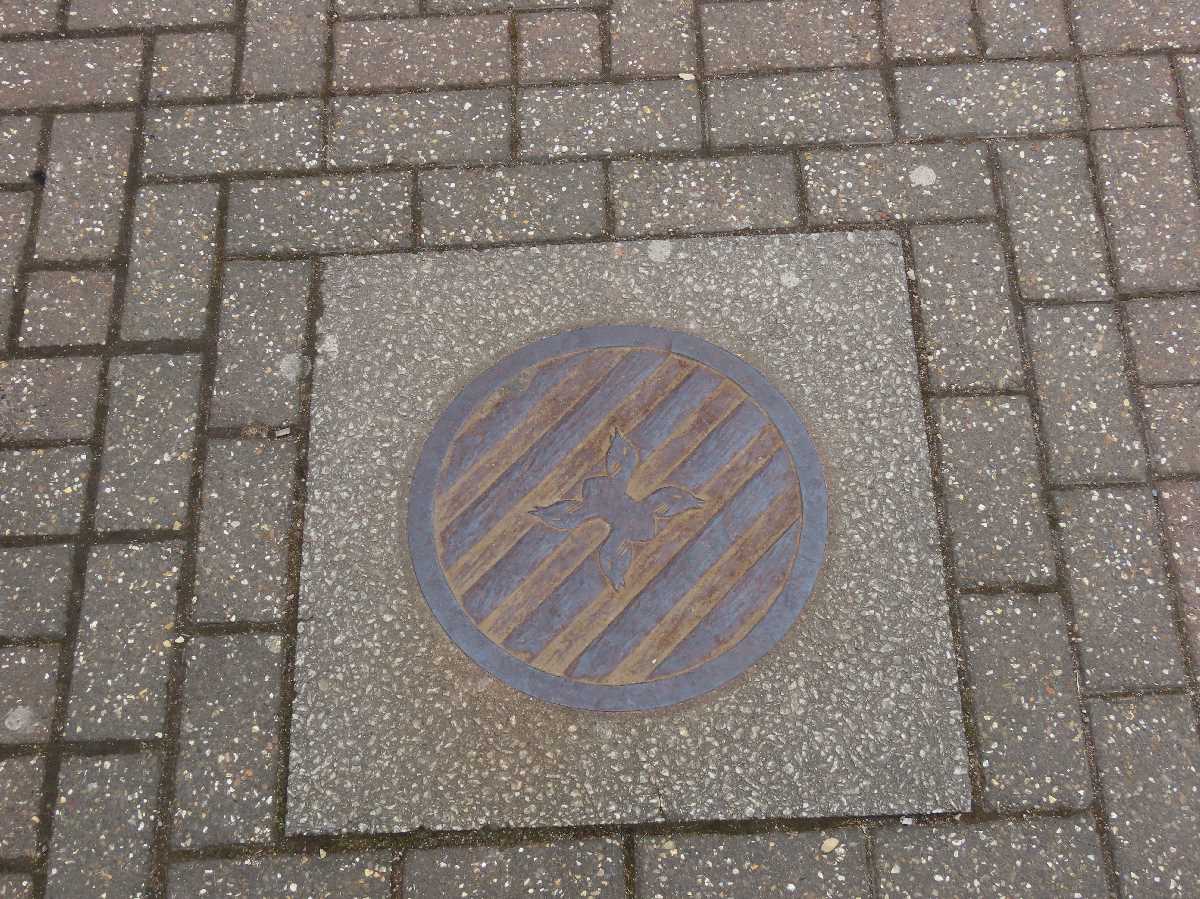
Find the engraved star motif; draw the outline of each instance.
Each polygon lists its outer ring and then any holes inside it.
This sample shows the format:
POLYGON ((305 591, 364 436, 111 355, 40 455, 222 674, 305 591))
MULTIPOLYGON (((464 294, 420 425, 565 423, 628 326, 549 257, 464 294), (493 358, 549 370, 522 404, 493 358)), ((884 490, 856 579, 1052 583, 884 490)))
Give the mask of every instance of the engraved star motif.
POLYGON ((605 459, 606 475, 584 479, 579 497, 566 499, 531 511, 545 526, 558 530, 571 530, 594 518, 600 518, 610 526, 609 534, 596 553, 597 562, 603 575, 614 590, 621 589, 633 557, 634 545, 648 541, 656 534, 664 520, 703 505, 703 500, 685 488, 667 485, 659 488, 639 502, 628 494, 628 485, 640 458, 640 450, 619 431, 614 431, 605 459))

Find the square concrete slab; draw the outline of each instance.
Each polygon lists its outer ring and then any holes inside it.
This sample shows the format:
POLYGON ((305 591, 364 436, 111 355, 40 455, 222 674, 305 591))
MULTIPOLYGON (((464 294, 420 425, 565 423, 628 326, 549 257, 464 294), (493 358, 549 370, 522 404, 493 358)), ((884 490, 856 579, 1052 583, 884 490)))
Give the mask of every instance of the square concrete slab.
POLYGON ((326 263, 314 386, 287 828, 300 833, 596 824, 606 822, 961 811, 969 807, 967 767, 902 253, 894 235, 843 234, 695 239, 346 258, 326 263))

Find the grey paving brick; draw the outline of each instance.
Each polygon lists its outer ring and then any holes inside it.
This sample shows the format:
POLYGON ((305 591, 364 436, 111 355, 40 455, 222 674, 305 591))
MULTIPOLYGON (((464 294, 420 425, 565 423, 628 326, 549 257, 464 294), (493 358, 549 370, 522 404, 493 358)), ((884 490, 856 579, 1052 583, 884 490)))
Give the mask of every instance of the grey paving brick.
POLYGON ((101 271, 42 271, 31 274, 27 288, 20 340, 22 346, 52 346, 100 344, 106 339, 113 296, 114 282, 112 273, 101 271))
POLYGON ((249 0, 246 13, 246 42, 240 88, 244 93, 254 94, 316 93, 323 86, 325 65, 327 0, 249 0))
POLYGON ((27 116, 0 116, 0 182, 15 183, 28 183, 31 172, 37 168, 37 154, 40 135, 41 122, 39 118, 27 116))
POLYGON ((585 896, 597 899, 623 899, 625 892, 621 843, 616 839, 604 838, 571 843, 520 846, 508 848, 474 847, 451 847, 413 851, 406 857, 403 898, 410 899, 438 896, 453 896, 462 899, 490 899, 496 897, 539 896, 585 896))
POLYGON ((300 382, 305 364, 302 358, 311 265, 306 262, 230 262, 225 269, 219 327, 217 364, 209 424, 215 426, 239 426, 251 424, 281 425, 290 422, 298 411, 300 382))
POLYGON ((1126 51, 1162 47, 1186 47, 1195 45, 1197 27, 1200 22, 1200 2, 1196 0, 1091 0, 1071 4, 1077 39, 1085 52, 1116 50, 1126 51))
POLYGON ((1145 389, 1144 394, 1147 428, 1153 469, 1156 475, 1200 475, 1200 386, 1181 386, 1145 389))
POLYGON ((881 898, 918 897, 1072 897, 1101 899, 1108 896, 1100 846, 1088 815, 1069 818, 1032 818, 1020 821, 970 825, 961 824, 880 828, 877 839, 877 852, 881 898))
POLYGON ((1067 631, 1058 595, 1050 594, 961 595, 959 602, 968 662, 970 691, 984 780, 984 797, 991 808, 1014 810, 1042 806, 1085 807, 1091 800, 1091 787, 1067 631))
POLYGON ((587 162, 518 167, 429 171, 419 175, 424 242, 432 244, 477 243, 522 240, 557 239, 598 235, 603 232, 605 203, 602 171, 599 163, 587 162))
POLYGON ((1095 692, 1181 684, 1183 668, 1174 622, 1152 499, 1147 489, 1117 488, 1100 491, 1085 489, 1056 492, 1055 501, 1061 524, 1066 564, 1075 609, 1086 688, 1095 692))
POLYGON ((5 43, 0 50, 0 109, 103 103, 126 103, 137 101, 141 70, 141 40, 138 36, 108 38, 18 42, 5 43))
POLYGON ((158 528, 181 529, 187 521, 189 488, 194 456, 193 444, 199 398, 200 359, 193 355, 176 356, 144 355, 116 358, 109 369, 110 406, 107 418, 95 523, 101 529, 158 528))
POLYGON ((1200 354, 1193 351, 1200 345, 1200 294, 1187 297, 1134 301, 1126 304, 1126 315, 1138 373, 1143 383, 1185 380, 1200 380, 1200 354))
POLYGON ((915 226, 911 231, 925 340, 927 346, 930 383, 936 389, 1010 389, 1023 385, 1017 336, 1007 284, 1003 251, 996 226, 985 224, 915 226))
POLYGON ((950 144, 937 145, 810 151, 802 154, 809 209, 812 219, 819 224, 880 222, 895 219, 914 220, 991 215, 995 209, 985 155, 981 147, 950 144))
POLYGON ((1108 227, 1115 252, 1119 285, 1125 291, 1190 289, 1200 286, 1200 204, 1190 172, 1187 141, 1183 129, 1157 129, 1138 131, 1103 131, 1092 134, 1108 227))
POLYGON ((322 853, 292 855, 261 855, 246 859, 219 859, 173 864, 170 871, 170 896, 174 899, 192 899, 199 896, 219 896, 223 899, 259 899, 264 895, 285 895, 292 893, 312 899, 387 899, 390 893, 390 862, 386 853, 322 853))
POLYGON ((69 545, 48 545, 37 547, 0 549, 0 636, 21 638, 36 635, 61 635, 64 626, 67 601, 70 588, 73 547, 69 545))
POLYGON ((388 88, 433 87, 460 84, 484 85, 508 82, 513 77, 506 16, 478 16, 346 22, 335 25, 334 89, 338 92, 388 88))
POLYGON ((80 896, 101 897, 144 897, 147 893, 159 764, 156 754, 142 753, 110 756, 66 757, 61 768, 48 866, 46 896, 61 899, 80 896))
POLYGON ((1186 696, 1162 696, 1109 702, 1093 701, 1091 709, 1097 761, 1114 846, 1115 866, 1127 896, 1184 896, 1191 892, 1200 877, 1200 859, 1194 849, 1200 842, 1200 746, 1190 705, 1186 696))
POLYGON ((1159 492, 1173 570, 1177 581, 1184 629, 1193 660, 1200 658, 1200 482, 1175 482, 1159 486, 1159 492))
POLYGON ((206 460, 197 567, 197 582, 193 614, 197 621, 250 620, 276 620, 282 618, 287 597, 288 540, 290 536, 295 445, 288 440, 261 441, 210 441, 206 460))
POLYGON ((235 35, 225 32, 199 32, 180 34, 162 34, 155 38, 154 57, 149 94, 152 100, 173 100, 229 96, 232 90, 236 48, 235 35))
POLYGON ((0 452, 0 534, 66 534, 78 530, 90 465, 88 452, 76 448, 68 448, 0 452))
POLYGON ((26 244, 32 201, 32 195, 25 193, 10 193, 0 192, 0 332, 7 328, 11 313, 12 291, 15 286, 18 264, 26 244))
POLYGON ((658 161, 636 160, 614 162, 609 170, 617 233, 623 235, 652 234, 679 231, 706 231, 784 227, 796 224, 798 218, 794 164, 789 156, 749 156, 704 160, 658 161))
POLYGON ((189 106, 149 111, 146 117, 143 168, 148 174, 181 176, 279 169, 312 169, 319 163, 321 141, 320 122, 320 102, 315 99, 217 106, 189 106))
POLYGON ((336 252, 406 246, 411 240, 411 206, 412 176, 406 172, 336 177, 319 176, 236 183, 231 191, 228 219, 228 249, 235 253, 336 252))
POLYGON ((8 0, 6 4, 0 8, 0 34, 7 34, 43 32, 57 30, 58 0, 8 0))
POLYGON ((133 113, 70 114, 57 117, 52 126, 49 165, 38 230, 36 253, 41 259, 102 259, 110 256, 116 250, 124 204, 124 191, 133 136, 133 113))
POLYGON ((0 439, 13 440, 63 439, 86 439, 92 436, 99 382, 100 359, 96 358, 55 358, 51 359, 16 359, 0 362, 0 439))
POLYGON ((490 89, 339 99, 333 101, 330 152, 331 163, 341 166, 359 165, 493 162, 507 160, 511 157, 510 128, 511 107, 508 90, 490 89))
POLYGON ((695 899, 699 897, 727 897, 731 899, 804 896, 843 897, 866 896, 870 889, 862 831, 845 828, 801 833, 765 833, 748 835, 704 834, 641 839, 636 846, 635 864, 638 894, 669 899, 695 899))
POLYGON ((548 156, 652 152, 668 150, 694 150, 700 147, 699 97, 694 83, 681 81, 654 82, 533 89, 522 92, 518 102, 522 155, 548 156))
POLYGON ((335 8, 340 16, 365 15, 415 15, 419 12, 420 0, 335 0, 335 8))
POLYGON ((702 33, 706 66, 710 74, 772 67, 819 66, 873 63, 880 58, 875 4, 863 0, 760 0, 759 2, 707 3, 702 6, 702 33))
POLYGON ((122 544, 94 547, 89 556, 65 731, 70 739, 148 739, 162 736, 171 652, 182 546, 178 540, 140 545, 122 544))
POLYGON ((525 14, 518 18, 518 70, 520 80, 525 83, 544 81, 584 79, 598 77, 601 71, 599 18, 593 13, 584 10, 525 14))
POLYGON ((601 5, 602 0, 426 0, 426 7, 430 13, 475 13, 506 10, 510 8, 517 10, 533 10, 547 8, 596 7, 601 5))
POLYGON ((978 0, 977 10, 988 56, 1025 56, 1044 53, 1068 52, 1072 49, 1063 0, 978 0))
POLYGON ((0 648, 0 712, 3 716, 0 732, 0 745, 41 742, 49 739, 56 692, 56 675, 59 649, 54 646, 16 647, 0 648))
POLYGON ((617 75, 656 75, 694 72, 697 65, 695 31, 693 18, 694 4, 688 0, 612 0, 610 8, 611 69, 617 75))
POLYGON ((1180 56, 1175 59, 1176 69, 1183 91, 1183 98, 1186 108, 1186 114, 1194 136, 1200 131, 1200 56, 1180 56))
POLYGON ((144 188, 138 193, 135 204, 128 282, 122 315, 121 337, 134 340, 161 338, 199 338, 205 335, 216 240, 218 196, 218 185, 198 183, 144 188))
POLYGON ((177 766, 174 839, 177 846, 189 848, 236 841, 264 842, 270 838, 275 817, 274 793, 277 759, 276 717, 282 656, 280 637, 246 635, 195 638, 190 643, 177 766))
POLYGON ((882 81, 878 72, 830 70, 822 72, 756 77, 742 77, 716 80, 708 84, 709 123, 713 143, 719 146, 874 142, 889 141, 893 135, 882 81))
POLYGON ((1048 448, 1050 478, 1056 483, 1138 479, 1145 474, 1144 450, 1132 407, 1127 380, 1122 367, 1122 341, 1113 307, 1106 305, 1083 304, 1063 307, 1041 307, 1028 310, 1026 325, 1041 405, 1041 431, 1048 448))
POLYGON ((33 882, 31 878, 25 875, 17 874, 0 874, 0 899, 33 899, 34 895, 33 882))
POLYGON ((1144 126, 1177 124, 1179 120, 1173 76, 1167 58, 1163 56, 1121 57, 1088 59, 1082 63, 1088 106, 1088 123, 1091 128, 1135 128, 1144 126))
POLYGON ((207 24, 233 20, 237 0, 71 0, 69 28, 167 26, 207 24))
POLYGON ((41 812, 41 793, 44 765, 41 755, 0 757, 0 858, 13 858, 35 855, 37 848, 37 835, 41 812))
POLYGON ((970 0, 883 0, 884 23, 893 56, 932 58, 978 52, 978 48, 972 29, 972 5, 970 0))
POLYGON ((1022 397, 991 398, 975 397, 939 400, 937 407, 942 443, 942 470, 949 528, 959 583, 970 585, 1010 582, 1048 583, 1054 579, 1054 558, 1048 522, 1040 498, 1041 488, 1031 416, 1027 401, 1022 397))
POLYGON ((1059 131, 1080 127, 1079 103, 1075 93, 1074 66, 1067 62, 1013 62, 972 63, 957 65, 899 68, 895 74, 898 111, 901 132, 912 137, 987 135, 1011 135, 1059 131))

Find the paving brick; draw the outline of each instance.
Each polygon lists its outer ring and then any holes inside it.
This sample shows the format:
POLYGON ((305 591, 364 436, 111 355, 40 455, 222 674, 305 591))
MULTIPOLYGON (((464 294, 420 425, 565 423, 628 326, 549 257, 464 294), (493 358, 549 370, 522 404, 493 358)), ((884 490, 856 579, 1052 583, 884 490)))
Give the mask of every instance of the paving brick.
POLYGON ((20 341, 23 346, 54 346, 100 344, 106 339, 113 296, 114 282, 112 273, 103 271, 43 271, 31 274, 27 289, 20 341))
POLYGON ((1194 351, 1200 344, 1200 294, 1195 296, 1130 302, 1126 305, 1126 315, 1138 373, 1143 383, 1188 380, 1200 380, 1200 354, 1194 351))
POLYGON ((1200 132, 1200 56, 1182 56, 1175 59, 1176 67, 1180 83, 1183 89, 1183 98, 1187 117, 1194 135, 1200 132))
POLYGON ((0 8, 0 34, 10 34, 54 31, 57 27, 58 0, 8 0, 4 6, 0 8))
POLYGON ((129 103, 137 100, 141 73, 141 38, 131 37, 18 42, 5 43, 0 50, 0 109, 106 103, 129 103))
POLYGON ((1193 659, 1200 659, 1200 482, 1176 482, 1159 486, 1159 492, 1173 570, 1177 581, 1184 629, 1193 659))
POLYGON ((324 84, 327 0, 249 0, 246 13, 246 42, 240 88, 244 93, 254 94, 316 93, 324 84))
POLYGON ((1101 848, 1088 816, 1066 818, 1031 818, 1026 820, 973 825, 962 824, 881 828, 876 839, 880 884, 879 895, 885 899, 902 897, 1033 896, 1097 899, 1108 897, 1101 848))
POLYGON ((174 899, 192 899, 199 896, 219 896, 223 899, 260 899, 264 895, 297 895, 312 899, 386 899, 390 894, 390 863, 387 853, 322 853, 318 854, 286 855, 260 855, 245 859, 218 859, 172 864, 170 871, 170 896, 174 899))
POLYGON ((1078 629, 1085 687, 1094 692, 1181 684, 1184 676, 1163 559, 1158 548, 1159 537, 1151 495, 1144 488, 1120 488, 1100 491, 1084 489, 1056 492, 1055 498, 1062 529, 1065 558, 1078 629))
POLYGON ((68 595, 70 589, 73 547, 69 545, 48 545, 37 547, 0 549, 0 636, 20 638, 38 635, 62 635, 68 595))
POLYGON ((36 253, 41 259, 103 259, 112 255, 117 246, 124 204, 124 192, 132 143, 133 113, 65 114, 56 118, 52 126, 49 165, 38 230, 36 253))
POLYGON ((970 0, 883 0, 884 26, 890 42, 891 52, 894 57, 918 57, 927 58, 976 53, 978 48, 972 29, 972 5, 970 0))
POLYGON ((232 20, 235 14, 236 0, 71 0, 69 26, 74 29, 112 27, 169 26, 208 24, 232 20))
POLYGON ((984 224, 916 226, 911 232, 931 386, 938 390, 995 389, 1019 388, 1023 383, 1019 350, 1006 278, 1003 251, 996 226, 984 224))
POLYGON ((694 4, 689 0, 612 0, 610 8, 611 66, 613 73, 619 75, 662 75, 694 72, 697 65, 694 19, 694 4))
POLYGON ((88 739, 147 739, 161 737, 167 700, 167 691, 182 544, 176 541, 137 545, 108 545, 92 548, 89 558, 66 724, 67 738, 88 739))
POLYGON ((601 6, 602 0, 426 0, 426 7, 430 13, 476 13, 512 9, 519 10, 532 10, 548 8, 587 7, 601 6))
POLYGON ((129 277, 121 323, 121 337, 130 340, 165 338, 200 338, 205 334, 216 242, 218 185, 198 183, 144 188, 138 193, 135 204, 129 277))
POLYGON ((889 141, 893 135, 882 81, 878 72, 830 70, 824 72, 714 80, 708 84, 709 121, 712 140, 717 146, 876 142, 889 141))
POLYGON ((0 874, 0 899, 33 899, 34 895, 33 882, 30 877, 19 874, 0 874))
POLYGON ((490 899, 503 896, 585 896, 597 899, 623 899, 625 893, 622 848, 618 839, 606 838, 571 843, 520 846, 508 848, 474 847, 451 847, 413 851, 406 857, 403 899, 422 899, 434 896, 453 896, 459 899, 490 899))
POLYGON ((1056 483, 1136 479, 1145 476, 1144 451, 1122 365, 1122 341, 1114 309, 1108 305, 1083 305, 1033 308, 1027 312, 1026 325, 1041 404, 1040 428, 1048 449, 1050 477, 1056 483))
POLYGON ((1200 878, 1200 858, 1194 850, 1200 842, 1200 746, 1190 705, 1186 696, 1162 696, 1108 702, 1096 700, 1090 705, 1097 759, 1112 839, 1116 868, 1126 895, 1188 895, 1200 878))
POLYGON ((623 236, 681 231, 708 231, 784 227, 796 224, 798 218, 794 164, 789 156, 749 156, 704 160, 656 161, 631 160, 612 163, 610 172, 617 233, 623 236))
POLYGON ((1195 45, 1197 27, 1200 23, 1200 0, 1091 0, 1071 4, 1077 39, 1085 52, 1116 50, 1124 51, 1165 47, 1186 47, 1195 45))
POLYGON ((225 268, 219 328, 217 365, 209 425, 226 427, 253 424, 281 425, 292 421, 298 411, 300 382, 304 371, 303 350, 311 265, 306 262, 231 262, 225 268))
POLYGON ((237 183, 232 187, 228 218, 228 248, 232 253, 337 252, 406 246, 410 243, 412 178, 407 172, 337 177, 319 176, 237 183))
POLYGON ((1200 204, 1190 172, 1187 140, 1183 129, 1157 129, 1142 131, 1103 131, 1092 134, 1108 226, 1114 248, 1120 287, 1126 291, 1189 289, 1200 286, 1200 204))
POLYGON ((1179 120, 1173 76, 1166 56, 1088 59, 1082 63, 1088 103, 1088 123, 1091 128, 1134 128, 1155 125, 1178 124, 1179 120))
POLYGON ((57 358, 53 359, 17 359, 0 362, 0 440, 88 439, 92 436, 99 382, 100 359, 96 358, 57 358))
POLYGON ((1023 56, 1055 52, 1064 53, 1072 50, 1063 0, 978 0, 977 10, 988 56, 1023 56))
POLYGON ((84 450, 69 448, 0 452, 0 534, 66 534, 77 531, 84 500, 84 491, 90 468, 89 454, 84 450))
POLYGON ((819 224, 876 222, 898 219, 914 220, 991 215, 995 209, 985 155, 981 147, 950 144, 813 151, 802 154, 810 215, 819 224))
POLYGON ((17 647, 0 648, 0 712, 3 716, 3 727, 0 731, 0 745, 43 742, 49 739, 56 692, 56 675, 59 649, 54 646, 17 647))
POLYGON ((181 529, 187 521, 189 488, 193 464, 193 448, 199 393, 200 359, 193 355, 176 356, 144 355, 115 358, 109 370, 110 406, 107 420, 95 522, 100 529, 158 528, 181 529))
POLYGON ((163 34, 155 37, 154 56, 149 94, 152 100, 174 100, 228 96, 232 91, 236 49, 236 42, 233 34, 225 32, 199 32, 183 34, 163 34))
POLYGON ((875 4, 864 0, 760 0, 756 2, 710 3, 703 4, 701 18, 705 63, 710 74, 753 69, 804 66, 826 66, 874 63, 880 58, 875 4))
POLYGON ((994 809, 1013 810, 1042 806, 1085 807, 1091 800, 1091 787, 1066 626, 1057 594, 961 595, 959 602, 968 662, 970 691, 978 737, 986 803, 994 809))
POLYGON ((280 637, 247 635, 195 638, 190 642, 177 767, 174 840, 177 846, 188 848, 231 842, 264 842, 271 838, 275 815, 274 792, 278 751, 276 721, 282 655, 280 637))
POLYGON ((277 620, 283 617, 288 591, 288 542, 291 526, 293 476, 296 448, 290 441, 274 440, 266 441, 209 441, 206 463, 197 568, 197 582, 193 614, 197 621, 254 620, 277 620))
POLYGON ((1148 435, 1153 469, 1156 475, 1200 475, 1200 386, 1182 386, 1178 387, 1146 389, 1144 395, 1148 435))
POLYGON ((506 16, 479 16, 347 22, 335 25, 334 89, 339 92, 390 88, 431 87, 462 84, 482 85, 508 82, 513 74, 506 16))
POLYGON ((13 183, 29 183, 30 173, 37 168, 38 145, 40 137, 41 121, 37 117, 21 116, 0 116, 0 182, 13 183))
POLYGON ((139 897, 147 895, 159 762, 153 753, 65 758, 61 770, 48 867, 46 896, 61 899, 78 896, 107 897, 139 897))
POLYGON ((504 241, 558 239, 600 235, 604 229, 604 199, 603 176, 599 162, 485 169, 440 170, 421 173, 419 180, 424 241, 430 244, 481 243, 504 241))
POLYGON ((313 169, 319 164, 321 142, 320 103, 314 99, 217 106, 178 107, 148 111, 143 166, 150 175, 183 176, 280 169, 313 169))
POLYGON ((12 292, 15 285, 18 265, 26 243, 26 229, 30 220, 31 194, 0 192, 0 332, 6 333, 11 313, 12 292))
POLYGON ((937 405, 942 445, 942 471, 949 528, 959 581, 966 585, 991 584, 1010 582, 1049 583, 1054 579, 1054 558, 1048 522, 1040 498, 1041 488, 1031 416, 1027 401, 1021 397, 996 398, 974 397, 939 400, 937 405))
POLYGON ((420 5, 419 0, 335 0, 335 8, 340 16, 367 15, 402 15, 413 16, 418 14, 420 5))
POLYGON ((766 833, 747 835, 715 834, 684 835, 639 840, 636 846, 635 866, 639 894, 667 899, 694 899, 698 897, 749 897, 838 896, 867 896, 870 890, 862 830, 845 828, 801 833, 766 833))
POLYGON ((1072 62, 984 62, 957 65, 899 68, 895 74, 898 111, 901 131, 910 137, 1009 135, 1058 131, 1080 127, 1081 123, 1072 62))
POLYGON ((340 166, 488 162, 507 160, 511 157, 510 124, 510 98, 507 90, 491 89, 406 94, 402 95, 338 99, 333 102, 330 150, 331 163, 340 166))
POLYGON ((654 82, 533 89, 522 92, 518 102, 521 137, 521 154, 528 156, 552 156, 619 153, 649 153, 667 150, 694 150, 700 147, 699 98, 694 82, 654 82))
POLYGON ((518 70, 520 80, 524 83, 543 81, 584 79, 598 77, 601 71, 599 19, 594 13, 567 11, 521 15, 518 19, 518 70))
POLYGON ((39 821, 41 817, 41 791, 44 765, 42 757, 37 755, 0 758, 0 858, 13 858, 35 855, 37 848, 37 836, 39 821))

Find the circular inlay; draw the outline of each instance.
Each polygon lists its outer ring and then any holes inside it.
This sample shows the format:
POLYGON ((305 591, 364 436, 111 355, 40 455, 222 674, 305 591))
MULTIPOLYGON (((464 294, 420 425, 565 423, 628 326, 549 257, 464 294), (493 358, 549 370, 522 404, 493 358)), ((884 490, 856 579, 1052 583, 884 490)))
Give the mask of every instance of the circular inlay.
POLYGON ((425 599, 452 640, 480 665, 507 684, 546 701, 591 710, 650 709, 682 701, 712 690, 747 669, 787 632, 806 602, 823 555, 828 501, 816 449, 795 411, 758 371, 731 353, 684 333, 640 326, 599 326, 536 341, 507 357, 469 384, 446 408, 424 446, 413 477, 408 519, 411 556, 425 599))

